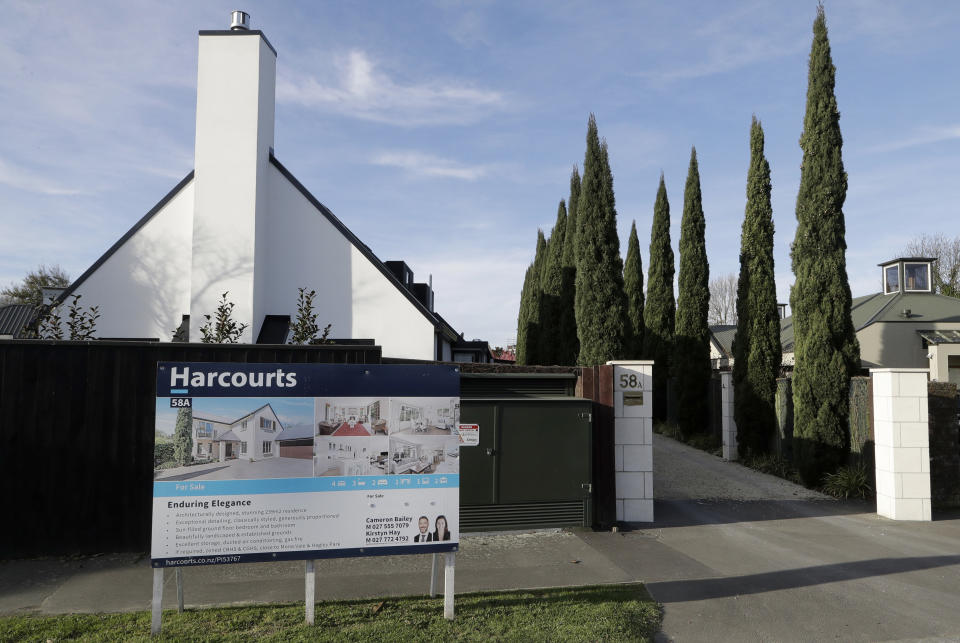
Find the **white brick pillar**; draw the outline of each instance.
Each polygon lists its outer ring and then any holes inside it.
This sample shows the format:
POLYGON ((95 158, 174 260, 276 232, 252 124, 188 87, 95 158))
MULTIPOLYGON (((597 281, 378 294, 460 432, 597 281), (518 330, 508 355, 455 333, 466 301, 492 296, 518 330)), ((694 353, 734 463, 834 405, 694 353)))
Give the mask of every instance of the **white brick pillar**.
POLYGON ((722 455, 724 459, 733 461, 738 459, 737 429, 734 417, 734 392, 732 378, 732 372, 724 370, 721 374, 721 409, 722 455))
POLYGON ((929 452, 927 387, 928 369, 870 369, 873 386, 874 437, 875 441, 877 508, 878 515, 897 520, 931 520, 931 494, 929 452))
POLYGON ((633 522, 653 522, 653 497, 652 388, 653 361, 612 361, 613 381, 614 400, 616 515, 618 521, 633 522))

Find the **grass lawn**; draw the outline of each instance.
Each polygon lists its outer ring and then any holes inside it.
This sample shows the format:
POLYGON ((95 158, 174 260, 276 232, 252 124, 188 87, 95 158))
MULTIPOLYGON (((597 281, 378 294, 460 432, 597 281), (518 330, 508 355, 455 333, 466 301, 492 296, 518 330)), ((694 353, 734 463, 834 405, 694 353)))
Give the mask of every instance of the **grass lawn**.
MULTIPOLYGON (((315 626, 305 626, 303 604, 199 609, 184 612, 164 611, 161 640, 207 640, 346 641, 533 641, 651 640, 660 627, 663 614, 641 583, 587 587, 466 594, 456 596, 456 620, 450 623, 442 618, 442 598, 399 598, 318 603, 315 626)), ((0 618, 0 640, 58 641, 75 639, 97 641, 150 640, 150 614, 146 612, 118 614, 86 614, 55 616, 16 616, 0 618)))

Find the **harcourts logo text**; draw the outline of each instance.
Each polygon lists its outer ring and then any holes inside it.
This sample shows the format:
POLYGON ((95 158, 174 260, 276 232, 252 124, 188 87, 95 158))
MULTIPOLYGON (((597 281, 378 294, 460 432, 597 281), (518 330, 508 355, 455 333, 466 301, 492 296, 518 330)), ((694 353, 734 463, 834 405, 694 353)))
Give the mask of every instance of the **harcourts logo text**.
POLYGON ((222 372, 214 371, 209 372, 197 371, 192 372, 188 366, 181 369, 172 366, 170 370, 170 388, 189 386, 193 388, 218 386, 224 388, 235 387, 239 388, 247 386, 254 387, 277 387, 282 388, 297 386, 296 372, 285 372, 281 367, 272 372, 238 372, 226 371, 222 372))

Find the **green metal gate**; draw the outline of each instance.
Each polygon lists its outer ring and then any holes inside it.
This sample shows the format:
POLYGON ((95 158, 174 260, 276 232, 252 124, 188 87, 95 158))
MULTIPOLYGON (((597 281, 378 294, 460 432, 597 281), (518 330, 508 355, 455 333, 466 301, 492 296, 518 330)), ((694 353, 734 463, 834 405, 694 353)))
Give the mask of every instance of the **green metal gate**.
POLYGON ((574 377, 485 377, 469 384, 465 374, 461 403, 461 423, 479 424, 480 442, 478 446, 461 448, 460 520, 462 529, 468 531, 566 526, 589 526, 592 522, 592 401, 571 396, 574 377))

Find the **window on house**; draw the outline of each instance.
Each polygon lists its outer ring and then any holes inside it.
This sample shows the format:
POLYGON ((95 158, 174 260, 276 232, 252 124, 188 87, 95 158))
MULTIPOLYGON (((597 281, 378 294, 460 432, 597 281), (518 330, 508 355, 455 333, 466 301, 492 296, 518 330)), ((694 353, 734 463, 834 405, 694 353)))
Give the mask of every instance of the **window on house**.
POLYGON ((930 291, 929 264, 925 263, 904 263, 904 283, 906 291, 930 291))
POLYGON ((263 441, 262 446, 262 450, 265 455, 268 454, 272 453, 272 442, 270 441, 263 441))
POLYGON ((899 265, 894 265, 892 266, 888 266, 884 268, 884 293, 889 294, 899 292, 900 289, 899 284, 899 265))
POLYGON ((275 422, 267 418, 261 417, 260 420, 260 428, 264 430, 271 431, 275 431, 275 422))
POLYGON ((197 423, 197 427, 196 434, 198 438, 208 438, 213 437, 213 428, 211 423, 202 421, 197 423))
POLYGON ((241 444, 241 448, 240 453, 242 454, 246 454, 247 452, 247 442, 242 440, 241 444))

